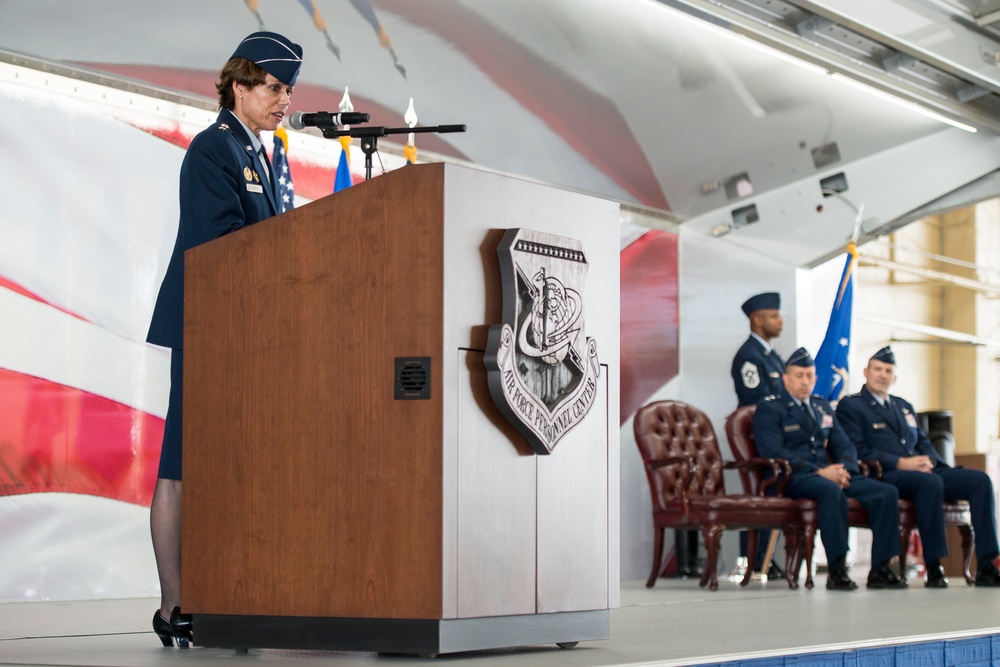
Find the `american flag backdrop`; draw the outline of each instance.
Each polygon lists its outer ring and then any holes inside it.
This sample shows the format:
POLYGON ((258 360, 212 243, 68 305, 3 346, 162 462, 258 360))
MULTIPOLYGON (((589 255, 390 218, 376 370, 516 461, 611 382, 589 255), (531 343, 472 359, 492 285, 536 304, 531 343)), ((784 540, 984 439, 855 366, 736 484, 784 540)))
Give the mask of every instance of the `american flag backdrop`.
MULTIPOLYGON (((171 110, 167 101, 157 100, 159 115, 103 103, 100 96, 72 95, 0 81, 0 179, 6 195, 0 215, 0 602, 158 596, 159 591, 149 534, 149 505, 156 474, 169 386, 169 351, 144 343, 151 311, 176 236, 178 175, 186 147, 195 134, 213 122, 216 113, 189 108, 171 110)), ((623 289, 642 294, 666 281, 659 293, 670 308, 661 319, 622 333, 622 351, 665 360, 663 364, 632 363, 630 400, 637 404, 676 373, 676 269, 648 271, 645 267, 677 266, 676 237, 660 233, 622 253, 623 289)), ((287 158, 289 204, 300 205, 330 193, 341 155, 336 145, 311 148, 300 132, 281 140, 274 165, 287 158)), ((357 150, 348 163, 348 183, 363 174, 364 156, 357 150)), ((382 155, 387 170, 404 166, 405 158, 382 155)))
MULTIPOLYGON (((148 510, 157 470, 169 384, 169 350, 144 343, 152 308, 176 235, 178 212, 178 175, 184 152, 193 135, 211 123, 216 114, 187 110, 188 124, 133 113, 47 91, 0 83, 0 180, 8 196, 0 213, 0 531, 0 601, 158 595, 148 524, 148 510), (35 130, 25 130, 26 117, 35 130)), ((308 181, 329 183, 335 171, 331 159, 299 163, 308 181)), ((283 152, 275 166, 287 177, 291 170, 283 152)), ((289 179, 287 189, 292 207, 293 186, 289 179)))

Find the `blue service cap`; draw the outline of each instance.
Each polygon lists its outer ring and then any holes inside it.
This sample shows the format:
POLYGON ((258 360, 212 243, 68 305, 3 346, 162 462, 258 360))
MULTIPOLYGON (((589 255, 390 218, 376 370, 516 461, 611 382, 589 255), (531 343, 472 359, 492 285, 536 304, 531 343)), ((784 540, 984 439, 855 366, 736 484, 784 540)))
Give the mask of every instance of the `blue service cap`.
POLYGON ((815 362, 809 352, 804 347, 800 347, 791 354, 786 363, 786 368, 790 366, 811 367, 815 366, 815 362))
POLYGON ((875 360, 895 365, 896 363, 893 351, 890 346, 886 346, 877 351, 869 360, 875 360))
POLYGON ((230 58, 244 58, 253 62, 285 84, 290 86, 294 85, 301 67, 303 50, 301 46, 292 42, 282 35, 271 32, 257 32, 247 36, 238 46, 230 58))
POLYGON ((742 305, 743 312, 749 317, 753 312, 763 309, 780 309, 780 294, 776 292, 769 292, 755 295, 746 300, 742 305))

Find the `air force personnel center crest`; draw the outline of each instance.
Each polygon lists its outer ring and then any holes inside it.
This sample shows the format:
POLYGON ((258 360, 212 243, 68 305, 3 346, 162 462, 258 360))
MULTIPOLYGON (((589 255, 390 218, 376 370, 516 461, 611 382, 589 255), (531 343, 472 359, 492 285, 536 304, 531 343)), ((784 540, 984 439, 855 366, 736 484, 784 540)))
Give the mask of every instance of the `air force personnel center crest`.
POLYGON ((490 326, 485 357, 490 393, 501 412, 526 438, 537 454, 549 454, 561 438, 584 419, 595 401, 600 370, 595 341, 584 336, 584 288, 588 267, 581 243, 577 240, 521 229, 509 229, 496 249, 500 263, 503 298, 503 323, 490 326))

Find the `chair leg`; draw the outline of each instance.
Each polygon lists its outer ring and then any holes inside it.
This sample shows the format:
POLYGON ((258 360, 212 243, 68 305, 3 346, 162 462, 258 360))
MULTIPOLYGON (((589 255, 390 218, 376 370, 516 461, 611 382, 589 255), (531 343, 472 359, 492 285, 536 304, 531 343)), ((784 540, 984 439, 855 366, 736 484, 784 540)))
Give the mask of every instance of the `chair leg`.
POLYGON ((900 576, 903 581, 907 581, 907 556, 909 548, 910 540, 913 530, 911 527, 906 527, 901 524, 899 529, 900 539, 901 546, 899 560, 900 576))
POLYGON ((740 583, 740 587, 746 587, 750 582, 752 578, 753 570, 758 550, 759 531, 752 529, 747 531, 747 567, 743 578, 740 583))
POLYGON ((805 555, 806 575, 806 579, 805 584, 806 588, 811 590, 814 586, 812 571, 812 566, 816 527, 810 524, 806 526, 804 530, 803 549, 805 555))
POLYGON ((805 540, 803 527, 800 526, 797 531, 797 549, 792 563, 790 572, 791 580, 798 584, 799 575, 804 558, 804 548, 805 540))
POLYGON ((790 589, 798 589, 797 570, 792 571, 801 549, 800 540, 800 530, 796 527, 784 527, 783 532, 785 539, 785 550, 786 554, 785 563, 785 577, 790 589))
POLYGON ((654 526, 654 531, 653 564, 650 576, 646 584, 646 588, 652 588, 655 584, 660 572, 663 550, 664 528, 659 528, 654 526))
POLYGON ((971 561, 973 553, 973 547, 975 543, 975 536, 974 529, 970 526, 959 526, 959 530, 961 537, 964 570, 963 571, 964 577, 968 585, 974 585, 974 579, 971 573, 971 561))
POLYGON ((703 586, 707 583, 710 590, 715 591, 718 589, 717 567, 717 561, 722 534, 726 526, 718 525, 703 525, 702 531, 707 553, 706 567, 700 585, 703 586))

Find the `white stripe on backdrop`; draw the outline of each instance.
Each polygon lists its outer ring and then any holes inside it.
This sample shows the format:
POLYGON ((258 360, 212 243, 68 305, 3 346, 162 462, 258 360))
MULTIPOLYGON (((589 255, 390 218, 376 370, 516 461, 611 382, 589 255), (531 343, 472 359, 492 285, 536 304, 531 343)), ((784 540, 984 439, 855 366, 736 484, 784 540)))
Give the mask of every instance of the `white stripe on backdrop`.
MULTIPOLYGON (((169 375, 169 352, 144 343, 152 306, 170 254, 177 226, 177 177, 184 150, 112 117, 112 108, 7 83, 0 85, 0 178, 4 196, 0 214, 0 276, 47 300, 52 306, 0 287, 0 367, 51 381, 105 397, 160 417, 165 414, 169 375)), ((146 507, 92 496, 58 493, 34 493, 0 497, 0 601, 84 599, 159 595, 146 507)))

